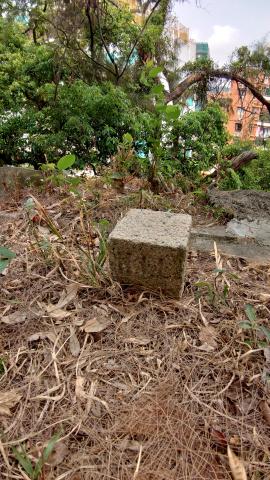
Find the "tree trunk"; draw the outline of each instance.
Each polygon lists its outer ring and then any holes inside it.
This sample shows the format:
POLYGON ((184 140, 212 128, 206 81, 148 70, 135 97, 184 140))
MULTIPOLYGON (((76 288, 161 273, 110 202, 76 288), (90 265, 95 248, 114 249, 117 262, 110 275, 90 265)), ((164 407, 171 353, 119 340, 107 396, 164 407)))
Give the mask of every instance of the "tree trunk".
POLYGON ((254 151, 245 151, 247 152, 243 152, 239 155, 231 159, 231 164, 232 162, 231 168, 235 169, 233 170, 238 170, 242 167, 250 162, 251 160, 259 158, 258 157, 258 153, 254 151))
MULTIPOLYGON (((254 151, 245 151, 247 152, 243 152, 237 156, 230 159, 228 166, 234 170, 236 171, 238 170, 247 164, 254 159, 258 159, 258 153, 254 151)), ((201 174, 204 178, 211 177, 216 177, 218 173, 222 168, 218 165, 218 166, 209 170, 210 171, 201 172, 201 174)))

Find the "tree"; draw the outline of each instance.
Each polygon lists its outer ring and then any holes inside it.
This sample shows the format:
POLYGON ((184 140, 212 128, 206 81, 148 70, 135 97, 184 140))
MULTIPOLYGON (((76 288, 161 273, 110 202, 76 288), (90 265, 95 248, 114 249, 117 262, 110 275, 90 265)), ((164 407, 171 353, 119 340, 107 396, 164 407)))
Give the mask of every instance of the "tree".
POLYGON ((209 104, 204 110, 187 113, 179 118, 175 123, 172 133, 172 138, 174 145, 174 155, 178 162, 178 168, 183 174, 196 177, 200 171, 208 168, 216 163, 219 152, 226 143, 228 139, 228 135, 225 129, 225 123, 226 119, 225 115, 219 106, 215 104, 209 104))
POLYGON ((212 61, 201 61, 185 66, 185 68, 189 73, 167 97, 167 102, 178 100, 191 87, 197 84, 204 82, 206 87, 211 80, 223 78, 221 79, 233 80, 249 89, 251 92, 268 111, 270 114, 270 103, 267 99, 264 94, 265 87, 264 82, 265 77, 270 75, 270 48, 266 45, 258 44, 252 52, 246 47, 242 47, 235 52, 234 56, 229 69, 216 69, 212 61))

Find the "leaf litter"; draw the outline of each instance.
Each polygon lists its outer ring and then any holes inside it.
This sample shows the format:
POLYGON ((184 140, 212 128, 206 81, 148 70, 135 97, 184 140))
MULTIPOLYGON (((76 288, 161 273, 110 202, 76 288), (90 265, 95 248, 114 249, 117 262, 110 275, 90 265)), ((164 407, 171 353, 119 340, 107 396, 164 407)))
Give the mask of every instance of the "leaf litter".
MULTIPOLYGON (((43 228, 37 228, 35 240, 27 220, 3 229, 4 241, 17 254, 1 282, 0 312, 1 316, 0 353, 0 470, 3 478, 24 478, 11 450, 14 446, 33 456, 36 445, 45 446, 61 429, 61 435, 48 459, 44 471, 48 480, 92 480, 112 478, 147 480, 187 480, 198 478, 205 480, 221 480, 253 478, 270 478, 268 443, 269 435, 269 345, 261 342, 254 331, 239 329, 239 323, 247 320, 247 311, 252 320, 266 325, 266 314, 269 303, 270 268, 265 266, 250 265, 238 259, 228 260, 219 253, 216 245, 212 254, 189 254, 187 269, 187 286, 181 301, 171 301, 132 289, 123 290, 99 271, 94 281, 85 257, 78 245, 98 253, 99 245, 92 220, 107 218, 113 226, 128 207, 139 207, 140 195, 136 192, 126 197, 118 197, 111 188, 105 188, 99 187, 99 201, 94 200, 94 185, 83 193, 87 205, 95 204, 81 212, 81 203, 74 198, 44 194, 35 205, 46 221, 43 228), (45 235, 50 245, 46 259, 38 243, 45 235), (215 295, 209 295, 210 286, 215 295)), ((191 213, 196 221, 200 214, 188 195, 154 197, 149 194, 144 199, 143 208, 166 209, 170 201, 172 211, 191 213)), ((9 210, 19 210, 18 203, 8 204, 9 210)))

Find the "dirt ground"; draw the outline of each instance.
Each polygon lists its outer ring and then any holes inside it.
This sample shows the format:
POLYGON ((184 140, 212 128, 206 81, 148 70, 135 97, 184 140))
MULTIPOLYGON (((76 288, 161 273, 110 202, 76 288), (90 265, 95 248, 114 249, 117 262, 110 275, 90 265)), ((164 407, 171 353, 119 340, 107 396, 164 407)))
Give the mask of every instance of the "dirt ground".
POLYGON ((195 224, 216 222, 194 199, 179 192, 156 197, 147 192, 138 192, 136 186, 124 195, 117 195, 112 189, 90 182, 78 196, 56 189, 35 192, 21 191, 2 199, 0 218, 0 246, 5 245, 17 254, 0 278, 0 479, 77 480, 222 480, 231 479, 233 466, 228 463, 227 446, 235 453, 234 459, 252 480, 270 480, 270 382, 270 267, 245 262, 240 259, 220 258, 218 251, 205 254, 189 251, 185 289, 181 300, 170 300, 152 292, 144 292, 129 288, 123 289, 110 278, 106 261, 102 266, 102 259, 106 253, 104 239, 115 223, 130 206, 192 213, 195 224), (18 458, 26 458, 34 467, 40 459, 41 467, 34 478, 25 462, 18 458), (44 458, 44 448, 53 438, 58 435, 52 453, 44 458))

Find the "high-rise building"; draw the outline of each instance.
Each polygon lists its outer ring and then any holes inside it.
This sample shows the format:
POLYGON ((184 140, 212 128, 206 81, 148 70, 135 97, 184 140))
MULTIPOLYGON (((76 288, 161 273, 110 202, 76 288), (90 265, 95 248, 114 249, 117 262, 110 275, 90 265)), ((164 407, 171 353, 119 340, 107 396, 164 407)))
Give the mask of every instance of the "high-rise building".
POLYGON ((204 42, 200 42, 196 43, 196 59, 203 58, 209 58, 209 47, 208 43, 204 42))

